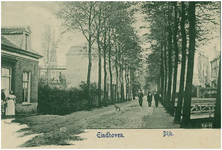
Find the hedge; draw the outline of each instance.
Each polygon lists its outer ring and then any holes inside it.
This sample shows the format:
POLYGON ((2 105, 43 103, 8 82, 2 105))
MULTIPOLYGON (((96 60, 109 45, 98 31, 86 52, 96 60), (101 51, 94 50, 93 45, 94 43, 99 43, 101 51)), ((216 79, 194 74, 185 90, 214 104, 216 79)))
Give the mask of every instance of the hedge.
MULTIPOLYGON (((40 114, 47 114, 64 115, 77 111, 82 110, 86 110, 87 108, 87 104, 86 83, 82 81, 78 88, 62 88, 53 86, 43 83, 39 82, 38 95, 38 106, 37 113, 40 114)), ((90 92, 91 98, 90 98, 92 102, 91 107, 97 107, 97 88, 95 83, 90 84, 90 92)))

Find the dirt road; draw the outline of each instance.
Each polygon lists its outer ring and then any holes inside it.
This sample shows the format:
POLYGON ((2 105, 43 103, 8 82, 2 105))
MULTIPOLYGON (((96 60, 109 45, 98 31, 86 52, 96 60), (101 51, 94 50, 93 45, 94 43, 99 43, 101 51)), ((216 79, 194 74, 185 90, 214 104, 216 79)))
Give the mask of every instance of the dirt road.
MULTIPOLYGON (((11 123, 11 120, 2 120, 2 131, 8 131, 2 134, 2 148, 14 148, 20 145, 25 146, 32 146, 30 147, 49 145, 54 145, 58 143, 62 144, 69 143, 73 143, 72 139, 68 138, 77 134, 80 130, 84 131, 88 129, 149 129, 156 128, 158 123, 159 127, 165 128, 166 125, 173 129, 174 127, 169 120, 169 116, 164 113, 163 108, 155 108, 153 100, 152 107, 148 107, 146 97, 144 97, 142 107, 139 106, 138 99, 123 103, 115 104, 120 107, 120 111, 117 111, 113 105, 90 111, 81 111, 70 114, 64 116, 52 115, 46 115, 34 116, 23 118, 23 123, 26 123, 28 125, 22 125, 18 123, 11 123), (60 131, 62 127, 66 128, 66 135, 62 138, 60 131), (29 130, 23 130, 30 134, 25 134, 27 136, 21 136, 26 132, 16 132, 21 131, 26 128, 29 128, 29 130), (156 119, 154 115, 153 117, 153 112, 155 112, 159 115, 158 122, 156 119), (165 122, 160 120, 162 115, 165 115, 165 122), (54 139, 58 140, 52 143, 50 139, 54 139), (9 141, 15 141, 12 143, 9 141)), ((84 137, 84 133, 80 135, 84 137)))

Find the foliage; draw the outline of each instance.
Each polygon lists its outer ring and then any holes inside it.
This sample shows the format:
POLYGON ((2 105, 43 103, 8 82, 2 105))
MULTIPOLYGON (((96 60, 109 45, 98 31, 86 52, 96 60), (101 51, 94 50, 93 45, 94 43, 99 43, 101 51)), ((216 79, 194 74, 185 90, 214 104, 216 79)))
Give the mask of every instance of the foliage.
MULTIPOLYGON (((40 82, 39 84, 38 95, 38 114, 54 114, 63 115, 68 114, 72 112, 82 110, 87 110, 86 83, 82 81, 78 88, 71 87, 73 88, 62 88, 46 84, 44 82, 40 82)), ((92 83, 90 92, 91 94, 91 99, 93 102, 93 106, 94 108, 97 104, 96 102, 97 88, 94 83, 92 83)))

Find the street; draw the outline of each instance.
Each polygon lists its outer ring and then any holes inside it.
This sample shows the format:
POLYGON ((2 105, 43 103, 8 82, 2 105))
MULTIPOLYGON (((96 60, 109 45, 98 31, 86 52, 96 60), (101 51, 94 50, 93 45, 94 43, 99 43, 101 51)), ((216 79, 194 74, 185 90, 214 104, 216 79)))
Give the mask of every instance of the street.
MULTIPOLYGON (((173 125, 173 117, 170 117, 165 111, 160 103, 158 109, 154 105, 154 99, 152 102, 152 106, 149 108, 145 97, 143 98, 143 103, 142 107, 139 106, 138 99, 134 100, 125 103, 121 103, 115 104, 120 107, 120 111, 116 111, 113 105, 105 107, 99 109, 95 109, 92 111, 83 111, 75 112, 71 114, 63 116, 52 116, 48 115, 32 116, 33 120, 37 120, 35 124, 39 123, 40 129, 41 128, 45 128, 45 131, 53 130, 57 132, 61 127, 64 127, 68 130, 65 132, 72 134, 72 131, 76 129, 80 130, 94 129, 148 129, 179 128, 179 125, 173 125), (39 120, 43 118, 48 121, 44 123, 39 120), (47 117, 53 118, 51 120, 47 119, 47 117), (58 126, 53 126, 53 124, 58 124, 58 126), (54 129, 50 129, 51 126, 54 129)), ((0 122, 2 122, 2 147, 9 148, 13 148, 17 147, 21 145, 24 146, 31 146, 27 143, 24 145, 23 144, 38 134, 33 134, 26 136, 27 135, 21 136, 28 131, 24 130, 29 127, 26 125, 22 125, 18 123, 10 122, 14 119, 4 119, 0 122), (12 143, 8 141, 15 141, 12 143)), ((89 132, 80 134, 81 139, 86 134, 90 134, 90 130, 89 132)), ((78 141, 69 141, 69 143, 75 143, 78 141)), ((41 142, 38 146, 48 145, 46 144, 41 144, 41 142)), ((44 133, 39 135, 44 137, 44 133)), ((38 141, 35 142, 38 143, 38 141)))

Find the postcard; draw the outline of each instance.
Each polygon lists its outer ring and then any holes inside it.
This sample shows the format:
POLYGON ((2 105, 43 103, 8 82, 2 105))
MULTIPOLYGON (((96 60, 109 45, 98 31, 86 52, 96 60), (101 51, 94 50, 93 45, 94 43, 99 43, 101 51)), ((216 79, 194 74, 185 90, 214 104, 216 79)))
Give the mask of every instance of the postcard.
POLYGON ((1 20, 1 149, 8 149, 113 149, 221 149, 221 76, 221 34, 221 1, 202 2, 184 1, 96 1, 1 1, 1 20))

